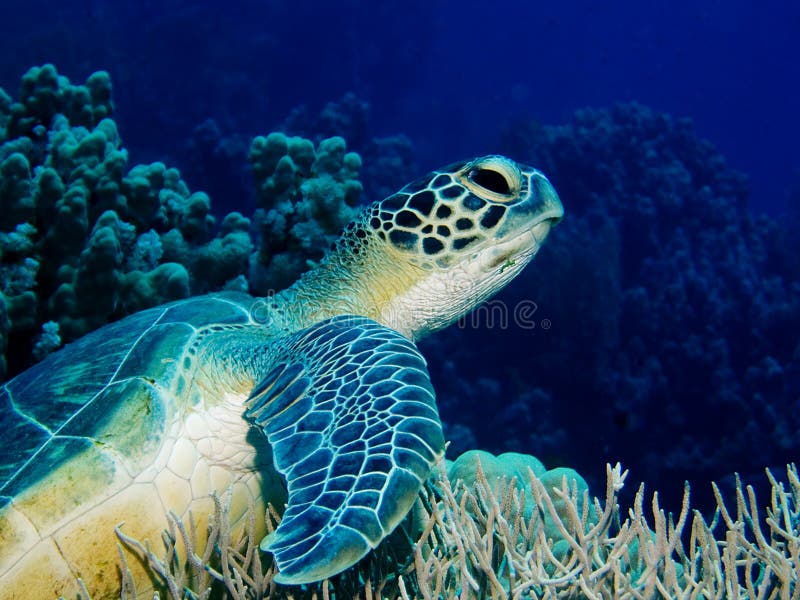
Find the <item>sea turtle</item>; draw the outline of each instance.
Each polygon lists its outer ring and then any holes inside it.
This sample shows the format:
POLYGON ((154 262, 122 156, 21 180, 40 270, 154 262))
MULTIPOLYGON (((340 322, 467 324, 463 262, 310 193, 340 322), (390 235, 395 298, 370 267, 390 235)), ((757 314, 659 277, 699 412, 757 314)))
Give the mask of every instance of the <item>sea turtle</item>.
MULTIPOLYGON (((411 507, 421 485, 443 453, 444 439, 426 366, 413 341, 452 322, 503 287, 532 258, 564 211, 554 189, 540 172, 500 156, 487 156, 437 170, 363 210, 319 264, 282 293, 259 299, 242 294, 217 294, 183 300, 137 313, 85 336, 3 385, 0 395, 0 589, 3 600, 76 595, 75 579, 80 576, 96 598, 119 594, 115 526, 135 538, 159 541, 167 510, 183 517, 209 514, 212 494, 231 493, 231 519, 242 518, 250 501, 262 512, 267 501, 286 507, 279 527, 262 545, 274 555, 282 584, 317 582, 354 564, 393 530, 411 507)), ((142 589, 151 584, 143 567, 129 560, 142 589)))

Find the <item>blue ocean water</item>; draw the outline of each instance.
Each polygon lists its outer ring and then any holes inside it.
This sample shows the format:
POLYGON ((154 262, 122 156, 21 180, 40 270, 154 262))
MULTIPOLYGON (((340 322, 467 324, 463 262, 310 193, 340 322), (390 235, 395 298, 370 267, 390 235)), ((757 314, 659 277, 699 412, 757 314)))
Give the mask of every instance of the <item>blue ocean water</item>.
POLYGON ((800 158, 800 122, 796 114, 800 68, 797 62, 800 8, 786 2, 594 2, 587 0, 553 3, 504 0, 489 8, 483 3, 448 0, 365 3, 353 0, 309 3, 238 1, 113 3, 81 0, 66 3, 8 0, 3 6, 0 86, 14 91, 23 69, 49 61, 74 79, 102 68, 110 72, 115 83, 115 98, 126 144, 143 158, 175 153, 201 119, 213 117, 229 130, 251 135, 274 125, 300 103, 316 108, 351 91, 370 103, 373 134, 403 133, 413 138, 419 163, 425 167, 496 148, 498 131, 518 116, 558 124, 579 108, 633 100, 695 121, 700 135, 713 141, 734 166, 750 176, 753 207, 777 213, 786 208, 800 158))
MULTIPOLYGON (((760 467, 796 460, 800 446, 800 330, 796 228, 785 228, 800 208, 800 65, 800 6, 784 2, 529 2, 505 0, 491 4, 453 1, 341 2, 62 2, 5 0, 0 21, 0 86, 15 96, 20 76, 30 66, 50 62, 75 82, 105 68, 114 80, 115 119, 134 163, 160 160, 179 167, 192 188, 209 190, 216 211, 251 210, 247 178, 238 162, 249 139, 286 125, 308 135, 341 133, 367 159, 381 154, 373 138, 401 134, 411 141, 399 182, 455 159, 504 151, 523 161, 541 161, 561 193, 568 215, 559 246, 583 249, 565 256, 553 249, 502 297, 511 305, 536 301, 538 329, 469 327, 447 332, 425 344, 444 414, 454 437, 493 449, 532 452, 551 462, 575 467, 596 481, 607 461, 622 460, 634 477, 679 496, 684 478, 694 481, 702 504, 708 478, 723 479, 738 469, 757 478, 760 467), (659 117, 632 109, 572 121, 578 108, 610 109, 622 101, 691 120, 698 137, 710 140, 727 160, 726 168, 690 136, 675 133, 659 117), (625 202, 654 202, 660 228, 648 229, 610 198, 622 183, 606 184, 600 174, 614 170, 634 189, 625 202), (686 168, 699 195, 669 209, 657 199, 675 179, 668 157, 703 162, 686 168), (655 165, 646 174, 637 170, 636 137, 652 129, 655 165), (315 118, 332 101, 339 101, 345 120, 315 118), (727 167, 746 174, 748 183, 732 180, 727 167), (569 132, 541 128, 573 123, 569 132), (227 140, 231 154, 213 150, 227 140), (588 197, 594 189, 604 198, 600 204, 588 197)), ((367 181, 367 193, 383 189, 367 181)))

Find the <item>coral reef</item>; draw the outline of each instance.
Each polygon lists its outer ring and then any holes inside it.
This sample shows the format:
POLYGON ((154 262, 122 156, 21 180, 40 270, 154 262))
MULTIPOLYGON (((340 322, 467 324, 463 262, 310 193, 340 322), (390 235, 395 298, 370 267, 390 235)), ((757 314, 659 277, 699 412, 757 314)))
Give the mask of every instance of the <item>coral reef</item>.
MULTIPOLYGON (((541 266, 545 273, 555 260, 565 277, 560 281, 539 282, 543 298, 562 285, 561 292, 589 287, 594 303, 572 306, 558 320, 568 326, 579 323, 600 338, 593 345, 594 360, 584 363, 571 356, 568 363, 595 365, 587 395, 610 407, 608 427, 628 445, 624 450, 612 443, 609 451, 625 457, 646 447, 643 473, 654 480, 680 472, 685 477, 712 480, 734 465, 739 472, 757 472, 766 464, 783 464, 800 450, 795 432, 800 428, 800 414, 792 408, 799 397, 789 389, 786 374, 800 369, 796 332, 800 332, 800 280, 774 259, 781 223, 749 212, 746 177, 730 169, 711 144, 698 138, 689 120, 672 118, 637 105, 623 105, 607 111, 583 111, 565 128, 545 128, 530 140, 532 156, 546 169, 564 196, 574 200, 576 220, 541 266), (588 245, 596 252, 594 281, 564 268, 563 255, 588 245), (761 448, 757 456, 748 449, 761 448)), ((559 345, 580 346, 562 339, 559 345)), ((556 366, 542 357, 546 368, 556 366)))
MULTIPOLYGON (((275 131, 284 133, 287 139, 304 138, 316 147, 325 139, 344 138, 349 149, 357 151, 362 160, 357 179, 363 186, 362 197, 370 201, 382 199, 396 192, 416 172, 414 147, 406 135, 375 136, 368 102, 349 92, 336 101, 327 102, 318 112, 305 104, 297 105, 287 116, 273 127, 275 131)), ((249 213, 270 200, 252 186, 253 172, 260 167, 247 160, 249 156, 259 162, 264 148, 254 147, 249 138, 251 129, 232 131, 231 116, 223 111, 218 117, 208 118, 195 127, 191 135, 182 145, 182 152, 174 158, 186 180, 206 191, 213 198, 217 210, 233 208, 249 213)), ((260 187, 267 177, 256 172, 256 186, 260 187)), ((265 143, 266 136, 259 143, 265 143)))
POLYGON ((19 102, 0 92, 0 351, 0 375, 13 375, 64 343, 131 312, 193 294, 226 288, 263 293, 287 285, 306 269, 308 260, 317 260, 354 211, 361 191, 358 154, 347 152, 343 138, 322 139, 316 147, 311 141, 277 134, 254 139, 250 154, 258 190, 258 209, 251 219, 235 211, 219 219, 212 214, 209 195, 190 191, 178 170, 157 162, 130 166, 112 115, 111 83, 107 72, 93 73, 83 85, 73 85, 50 65, 30 69, 22 79, 19 102), (4 354, 10 343, 15 352, 4 354))
POLYGON ((237 210, 249 215, 255 210, 255 193, 252 174, 248 159, 249 148, 251 143, 250 135, 229 132, 225 126, 215 118, 207 118, 194 128, 191 135, 182 145, 182 151, 174 157, 175 164, 180 166, 182 177, 194 187, 205 190, 213 200, 215 211, 237 210))
POLYGON ((316 149, 311 141, 300 137, 288 137, 281 133, 273 133, 268 136, 254 138, 250 151, 250 158, 258 192, 257 210, 253 219, 261 241, 258 253, 258 264, 265 267, 258 276, 251 270, 250 281, 254 291, 263 295, 270 289, 286 287, 309 268, 309 261, 318 260, 339 235, 344 226, 355 216, 362 187, 358 179, 361 160, 358 154, 346 151, 346 143, 342 137, 332 137, 321 140, 316 149))
POLYGON ((22 79, 19 102, 8 104, 0 154, 2 222, 0 279, 8 308, 9 336, 15 346, 13 370, 18 370, 58 346, 57 340, 70 341, 111 320, 142 307, 141 299, 131 302, 126 293, 158 278, 164 285, 150 286, 144 306, 188 296, 192 288, 187 270, 179 264, 159 264, 161 243, 156 232, 175 230, 199 243, 207 241, 214 224, 207 197, 201 194, 190 194, 177 173, 159 164, 135 167, 126 174, 128 158, 112 119, 111 85, 107 72, 92 74, 84 86, 73 86, 50 65, 30 69, 22 79))
POLYGON ((370 104, 349 91, 336 101, 327 102, 317 114, 308 105, 304 104, 295 107, 281 124, 279 129, 298 135, 309 138, 317 142, 327 137, 344 137, 355 147, 362 147, 369 142, 370 116, 370 104))
POLYGON ((297 106, 277 128, 281 130, 319 142, 326 137, 341 137, 347 140, 349 146, 357 150, 364 161, 360 177, 367 197, 371 200, 378 200, 389 196, 407 183, 409 176, 415 172, 414 148, 410 139, 405 135, 374 136, 369 103, 350 92, 343 95, 339 100, 326 103, 319 113, 315 113, 306 105, 297 106))
MULTIPOLYGON (((583 496, 589 492, 588 485, 582 476, 571 468, 557 467, 548 470, 540 460, 530 455, 512 452, 503 453, 496 457, 489 452, 478 450, 470 450, 458 456, 456 460, 447 466, 447 480, 461 486, 467 490, 473 490, 485 483, 491 487, 493 493, 498 497, 502 496, 504 487, 514 480, 521 488, 520 518, 527 521, 531 519, 538 503, 533 488, 526 485, 532 475, 546 490, 559 489, 562 485, 566 485, 574 499, 574 503, 579 513, 583 513, 585 500, 583 496)), ((558 543, 565 539, 553 515, 545 513, 541 516, 545 537, 558 543)), ((562 521, 568 521, 569 508, 564 498, 554 497, 552 501, 557 518, 562 521)), ((590 520, 596 521, 596 512, 593 506, 586 504, 590 520)))

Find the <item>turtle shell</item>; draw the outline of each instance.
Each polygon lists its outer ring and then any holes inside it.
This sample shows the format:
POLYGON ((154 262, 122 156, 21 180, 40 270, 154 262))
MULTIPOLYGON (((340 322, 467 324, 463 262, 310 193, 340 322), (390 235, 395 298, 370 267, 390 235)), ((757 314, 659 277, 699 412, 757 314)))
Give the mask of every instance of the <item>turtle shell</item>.
POLYGON ((67 346, 5 384, 0 390, 0 508, 57 468, 80 455, 84 473, 91 474, 91 480, 75 482, 72 498, 65 498, 64 502, 84 502, 92 490, 113 479, 115 470, 123 467, 132 478, 151 463, 161 444, 166 428, 184 404, 201 400, 191 397, 184 375, 191 369, 198 346, 197 341, 204 331, 250 323, 251 297, 239 293, 184 300, 138 313, 102 328, 67 346))

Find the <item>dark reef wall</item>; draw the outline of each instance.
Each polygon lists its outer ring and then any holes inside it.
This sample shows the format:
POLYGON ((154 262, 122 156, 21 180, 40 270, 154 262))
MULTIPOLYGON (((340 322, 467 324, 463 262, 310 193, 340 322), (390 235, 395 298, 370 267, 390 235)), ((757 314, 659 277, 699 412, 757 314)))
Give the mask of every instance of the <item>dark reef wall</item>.
MULTIPOLYGON (((622 460, 635 476, 664 491, 675 504, 684 478, 698 483, 796 460, 800 446, 800 295, 797 214, 781 221, 753 215, 748 209, 747 178, 732 170, 709 142, 698 139, 689 120, 676 119, 632 103, 605 110, 582 110, 565 126, 551 127, 519 122, 504 135, 505 151, 541 167, 559 191, 568 214, 534 263, 502 298, 511 307, 522 301, 536 301, 536 316, 551 328, 449 331, 430 343, 429 353, 447 357, 431 363, 445 419, 457 424, 454 434, 493 451, 520 449, 592 474, 606 461, 622 460), (465 382, 457 373, 483 373, 465 382)), ((709 487, 696 484, 695 495, 708 500, 709 487)))

